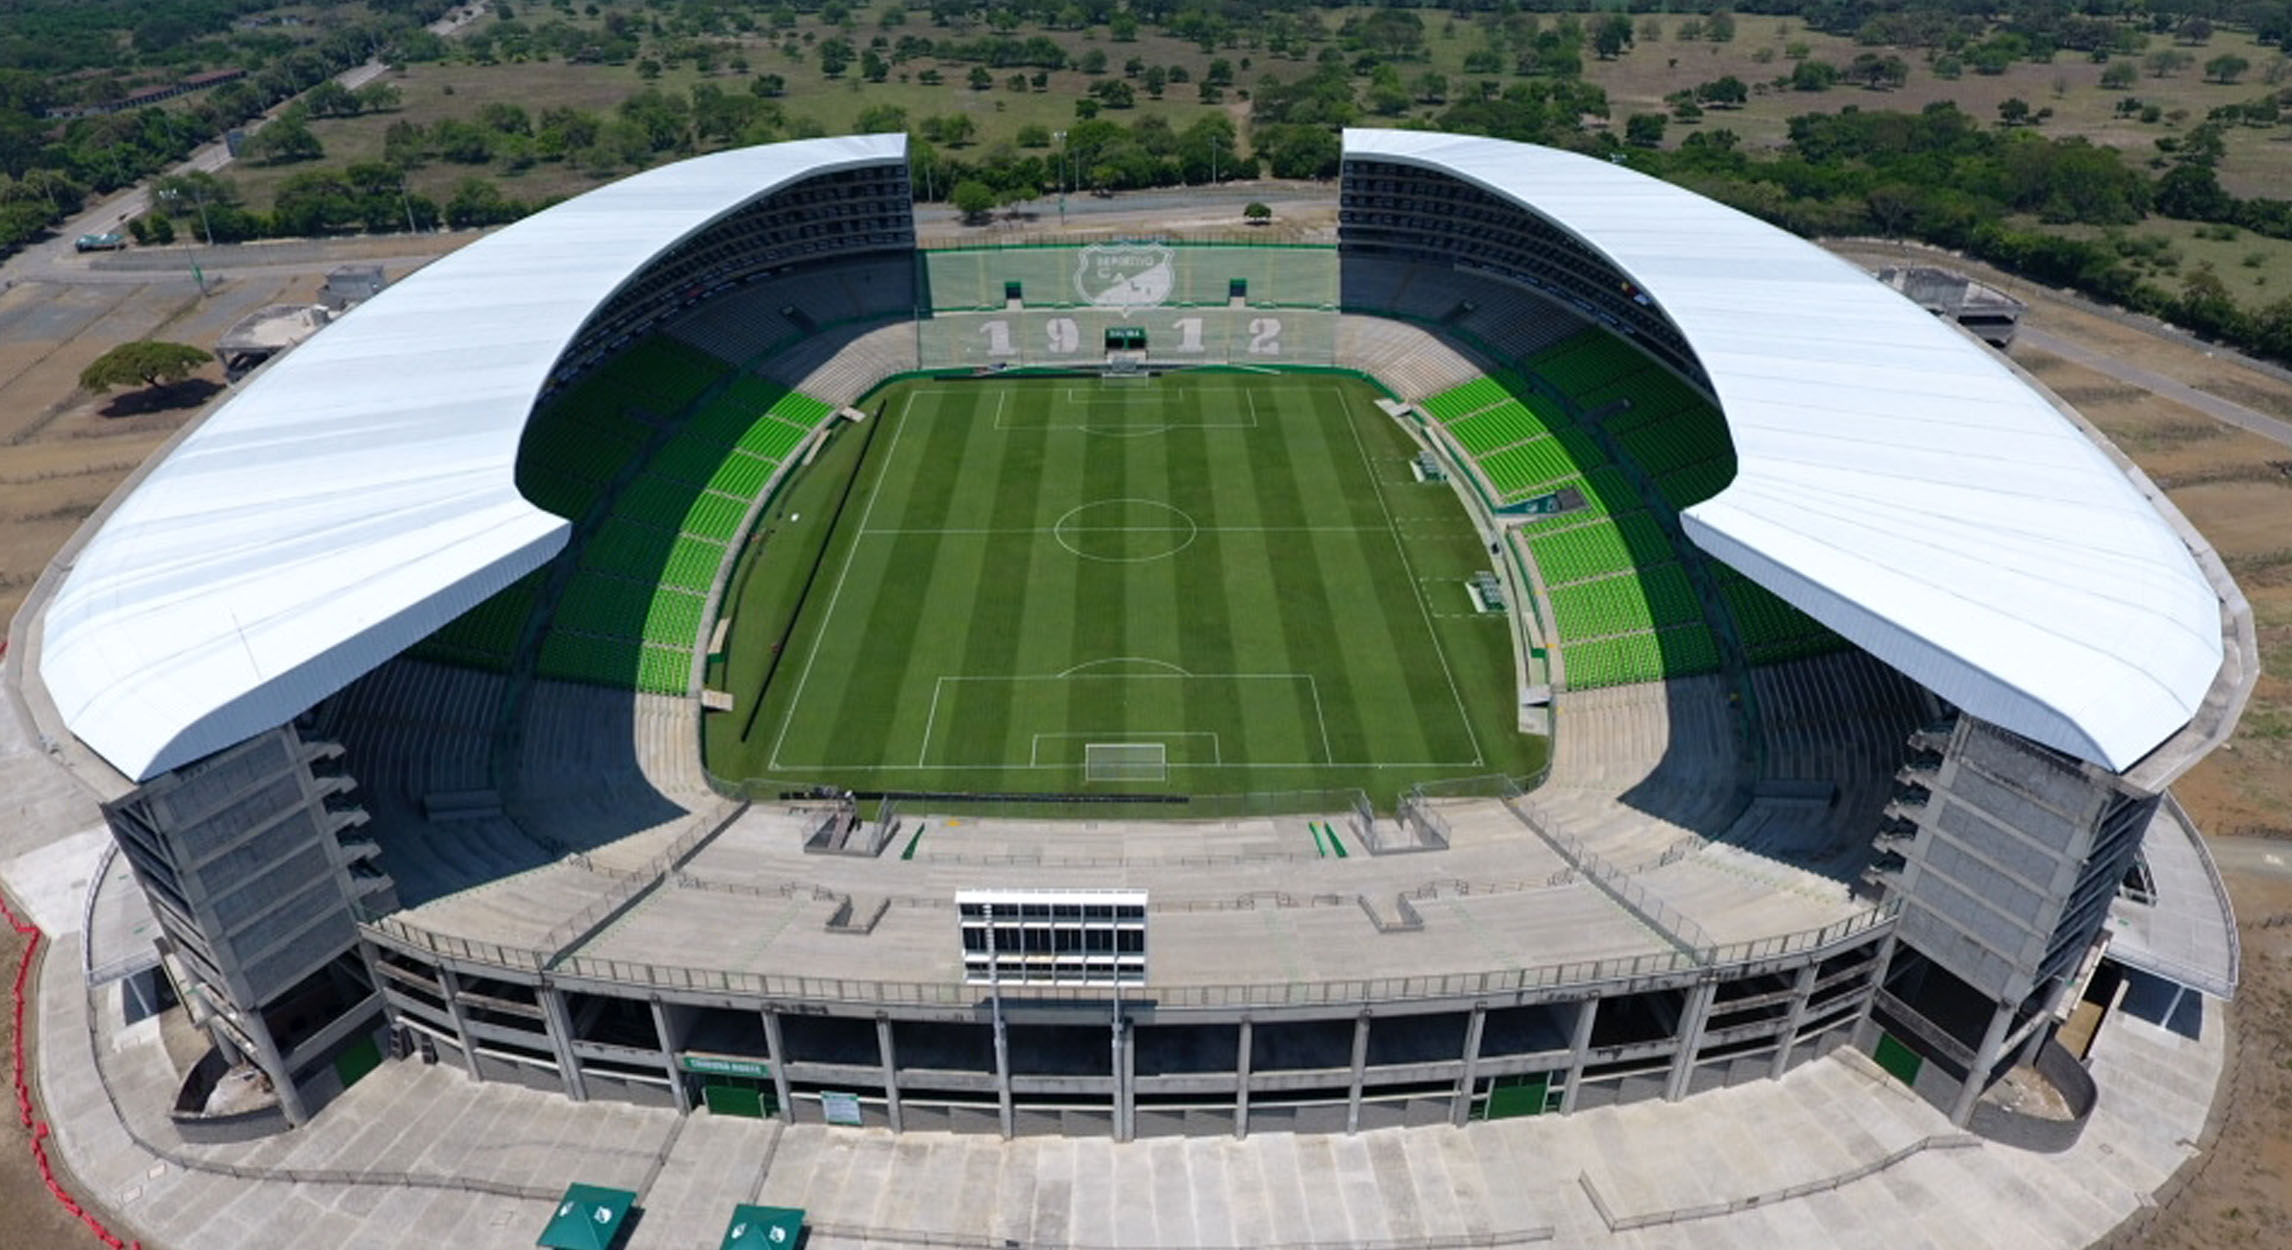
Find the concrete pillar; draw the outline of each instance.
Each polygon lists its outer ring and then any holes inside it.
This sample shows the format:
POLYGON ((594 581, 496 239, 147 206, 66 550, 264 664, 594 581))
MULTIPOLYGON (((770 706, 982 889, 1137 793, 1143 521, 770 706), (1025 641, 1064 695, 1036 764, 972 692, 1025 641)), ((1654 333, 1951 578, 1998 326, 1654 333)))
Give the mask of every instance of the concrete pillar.
POLYGON ((993 1033, 1000 1129, 1003 1138, 1010 1141, 1015 1135, 1012 1078, 1008 1047, 1007 1026, 998 1009, 993 1020, 993 1033))
POLYGON ((1809 1002, 1817 980, 1817 965, 1810 962, 1799 970, 1794 983, 1793 994, 1774 1055, 1770 1064, 1769 1079, 1779 1079, 1786 1074, 1796 1037, 1808 1014, 1809 1002))
POLYGON ((669 1014, 668 1005, 655 998, 650 1004, 664 1071, 668 1077, 677 1108, 682 1114, 690 1114, 693 1109, 691 1094, 678 1062, 677 1052, 682 1049, 680 1039, 669 1014))
POLYGON ((1678 1046, 1667 1081, 1665 1096, 1667 1101, 1676 1101, 1685 1096, 1702 1043, 1716 990, 1716 982, 1702 982, 1690 987, 1683 1009, 1678 1034, 1678 1046))
POLYGON ((1484 1003, 1476 1003, 1469 1016, 1463 1050, 1463 1063, 1450 1117, 1452 1125, 1461 1126, 1467 1123, 1477 1084, 1477 1070, 1487 1011, 1484 1003))
POLYGON ((1246 1017, 1239 1022, 1237 1038, 1237 1057, 1235 1067, 1237 1075, 1235 1135, 1238 1139, 1247 1137, 1248 1126, 1253 1046, 1253 1022, 1246 1017))
POLYGON ((896 1132, 903 1130, 903 1117, 896 1075, 896 1057, 892 1023, 888 1018, 879 1015, 875 1021, 888 1118, 891 1129, 896 1132))
POLYGON ((1358 1131, 1371 1019, 1370 1014, 1364 1011, 1357 1016, 1351 1052, 1350 1077, 1346 1124, 1346 1130, 1349 1135, 1358 1131))
POLYGON ((1115 1140, 1123 1143, 1135 1138, 1135 1032, 1133 1023, 1124 1018, 1116 1025, 1114 1039, 1114 1090, 1113 1111, 1115 1140))
POLYGON ((1561 1110, 1564 1115, 1575 1111, 1583 1079, 1583 1074, 1591 1044, 1598 1006, 1598 999, 1589 999, 1581 1001, 1572 1038, 1568 1077, 1562 1100, 1561 1110))
POLYGON ((577 1102, 587 1102, 585 1080, 572 1047, 574 1031, 568 1006, 562 993, 549 985, 537 989, 537 997, 542 1008, 548 1037, 559 1067, 567 1096, 577 1102))
POLYGON ((781 1119, 794 1123, 792 1096, 786 1072, 788 1057, 784 1043, 778 1013, 768 1007, 760 1011, 770 1058, 769 1068, 781 1119))
POLYGON ((291 1125, 298 1126, 309 1122, 309 1112, 284 1061, 284 1057, 259 1014, 249 1012, 236 1022, 242 1025, 255 1050, 251 1058, 270 1077, 282 1111, 291 1125))
POLYGON ((1871 973, 1870 993, 1866 994, 1854 1021, 1855 1027, 1858 1033, 1862 1025, 1868 1022, 1874 1010, 1878 992, 1884 988, 1888 975, 1891 958, 1897 947, 1897 937, 1891 929, 1881 941, 1874 958, 1871 973))
POLYGON ((455 1032, 464 1067, 471 1080, 483 1083, 483 1079, 475 1052, 475 1040, 471 1035, 466 1014, 460 1000, 461 992, 458 975, 453 969, 440 963, 437 968, 440 985, 455 1032))
POLYGON ((1964 1084, 1950 1108, 1949 1119, 1953 1125, 1962 1128, 1967 1124, 1983 1090, 1988 1073, 1998 1060, 2005 1034, 2011 1020, 2012 1010, 2009 1005, 2000 1005, 1994 1009, 1991 1021, 1978 1048, 1964 1084))

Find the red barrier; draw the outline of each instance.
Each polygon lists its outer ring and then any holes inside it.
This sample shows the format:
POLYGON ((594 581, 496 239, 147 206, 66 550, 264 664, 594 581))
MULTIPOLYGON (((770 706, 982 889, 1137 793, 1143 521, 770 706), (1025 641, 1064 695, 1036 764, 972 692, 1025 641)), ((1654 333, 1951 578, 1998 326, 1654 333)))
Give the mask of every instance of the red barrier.
MULTIPOLYGON (((60 1205, 83 1223, 96 1239, 112 1250, 142 1250, 140 1242, 126 1242, 109 1230, 97 1216, 83 1208, 56 1178, 45 1144, 52 1132, 46 1121, 34 1119, 24 1052, 26 993, 28 981, 43 935, 36 925, 20 917, 9 907, 4 896, 0 895, 0 914, 17 933, 27 938, 26 948, 15 974, 12 993, 13 1044, 12 1075, 20 1122, 31 1133, 30 1150, 44 1184, 60 1205)), ((5 641, 0 639, 0 656, 5 656, 5 641)))

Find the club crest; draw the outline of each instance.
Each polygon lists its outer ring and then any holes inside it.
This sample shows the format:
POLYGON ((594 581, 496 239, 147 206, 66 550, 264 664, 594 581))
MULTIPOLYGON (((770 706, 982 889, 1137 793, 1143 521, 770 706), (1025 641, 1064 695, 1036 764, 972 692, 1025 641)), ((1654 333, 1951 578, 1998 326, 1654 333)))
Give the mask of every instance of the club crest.
POLYGON ((1086 247, 1080 253, 1075 279, 1076 290, 1082 299, 1093 306, 1131 308, 1164 305, 1175 289, 1174 257, 1170 248, 1156 244, 1099 244, 1086 247))

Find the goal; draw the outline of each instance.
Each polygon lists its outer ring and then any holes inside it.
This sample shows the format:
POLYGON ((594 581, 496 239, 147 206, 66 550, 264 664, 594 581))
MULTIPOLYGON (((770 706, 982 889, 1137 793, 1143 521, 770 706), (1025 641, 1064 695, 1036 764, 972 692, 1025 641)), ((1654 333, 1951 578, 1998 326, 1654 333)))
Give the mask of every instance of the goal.
POLYGON ((1156 743, 1088 743, 1085 747, 1085 774, 1088 781, 1162 781, 1167 779, 1166 744, 1156 743))

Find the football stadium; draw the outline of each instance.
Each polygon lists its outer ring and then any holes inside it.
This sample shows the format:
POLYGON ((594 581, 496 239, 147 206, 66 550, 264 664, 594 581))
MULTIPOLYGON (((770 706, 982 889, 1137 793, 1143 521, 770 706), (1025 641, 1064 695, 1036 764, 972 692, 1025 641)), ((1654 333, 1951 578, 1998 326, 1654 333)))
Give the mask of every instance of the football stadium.
POLYGON ((309 1122, 381 1063, 421 1061, 587 1101, 910 1130, 1144 1138, 1455 1124, 1687 1098, 1856 1052, 1973 1133, 2063 1149, 2094 1100, 2080 1061, 2128 980, 2182 1003, 2235 992, 2238 951, 2226 894, 2170 784, 2230 732, 2256 675, 2251 613, 2218 557, 2161 493, 2077 413, 1976 338, 1802 240, 1615 163, 1491 139, 1348 130, 1335 247, 1161 238, 919 248, 903 136, 806 140, 703 156, 602 187, 506 227, 414 273, 232 388, 86 522, 17 618, 7 673, 54 763, 92 791, 158 937, 90 951, 92 975, 189 1008, 212 1048, 169 1095, 172 1130, 189 1142, 242 1142, 309 1122), (2051 1086, 2069 1115, 2035 1120, 1991 1093, 2015 1072, 2051 1086))

